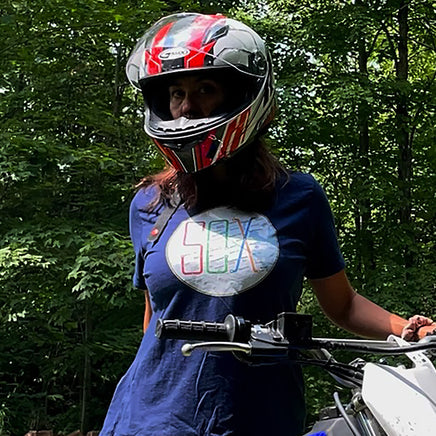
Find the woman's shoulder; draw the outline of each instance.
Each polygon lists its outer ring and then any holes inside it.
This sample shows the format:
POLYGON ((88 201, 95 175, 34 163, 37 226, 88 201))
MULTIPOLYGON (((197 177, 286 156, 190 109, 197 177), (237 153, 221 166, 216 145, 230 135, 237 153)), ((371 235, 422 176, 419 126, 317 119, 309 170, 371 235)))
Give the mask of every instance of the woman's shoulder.
POLYGON ((130 207, 132 211, 146 211, 150 213, 157 212, 161 206, 160 202, 158 200, 159 190, 154 184, 142 187, 137 190, 131 202, 130 207))
POLYGON ((323 189, 316 179, 312 174, 299 171, 288 171, 287 177, 284 177, 278 187, 276 202, 277 203, 281 204, 281 207, 289 208, 300 207, 308 207, 312 210, 316 210, 328 200, 323 189))
POLYGON ((289 179, 293 180, 296 183, 307 184, 312 185, 315 181, 315 179, 313 175, 309 173, 305 172, 292 170, 288 170, 287 172, 289 179))
POLYGON ((296 191, 300 193, 308 192, 306 193, 312 192, 321 188, 317 180, 312 174, 299 171, 288 170, 285 175, 281 180, 279 186, 280 190, 291 191, 296 191))

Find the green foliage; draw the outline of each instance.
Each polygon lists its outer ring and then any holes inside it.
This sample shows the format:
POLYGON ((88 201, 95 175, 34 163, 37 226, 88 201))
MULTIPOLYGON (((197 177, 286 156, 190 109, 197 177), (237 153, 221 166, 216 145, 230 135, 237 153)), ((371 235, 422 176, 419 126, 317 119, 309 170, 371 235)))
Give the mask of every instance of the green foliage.
POLYGON ((2 401, 9 412, 7 417, 15 434, 25 433, 30 427, 51 426, 67 431, 75 430, 80 422, 80 389, 83 389, 83 364, 89 358, 93 364, 90 390, 99 400, 90 397, 89 412, 98 415, 89 417, 90 423, 98 426, 114 386, 134 352, 140 337, 141 309, 137 297, 129 284, 132 271, 131 245, 126 236, 121 236, 114 232, 77 232, 77 227, 52 223, 53 227, 35 226, 7 233, 4 238, 6 247, 0 250, 0 296, 2 303, 0 314, 2 336, 0 370, 5 396, 2 401), (68 417, 62 415, 66 404, 69 408, 68 417), (127 360, 120 366, 119 355, 127 360), (93 399, 97 404, 90 406, 93 399))

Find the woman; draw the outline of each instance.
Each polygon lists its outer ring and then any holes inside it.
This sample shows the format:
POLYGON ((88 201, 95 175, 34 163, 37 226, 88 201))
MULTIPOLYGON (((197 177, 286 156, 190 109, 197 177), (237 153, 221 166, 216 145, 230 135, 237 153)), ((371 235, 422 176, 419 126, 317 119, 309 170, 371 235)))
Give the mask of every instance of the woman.
POLYGON ((159 20, 140 40, 128 61, 127 74, 131 83, 142 91, 145 101, 145 130, 171 165, 165 171, 143 180, 131 206, 130 227, 136 255, 135 286, 144 290, 146 299, 145 334, 136 358, 116 389, 101 435, 239 435, 299 435, 304 429, 304 391, 301 370, 297 365, 282 362, 271 366, 249 366, 226 354, 196 353, 186 359, 180 352, 180 341, 155 339, 154 328, 158 318, 222 321, 229 312, 254 321, 267 322, 283 311, 295 311, 305 276, 309 279, 322 309, 333 322, 354 333, 372 338, 385 338, 390 334, 424 334, 435 327, 429 319, 417 316, 409 322, 386 311, 358 294, 352 289, 344 271, 344 262, 337 243, 331 211, 322 189, 310 175, 286 171, 266 148, 261 138, 274 116, 274 92, 271 60, 261 38, 245 25, 219 15, 178 14, 159 20))

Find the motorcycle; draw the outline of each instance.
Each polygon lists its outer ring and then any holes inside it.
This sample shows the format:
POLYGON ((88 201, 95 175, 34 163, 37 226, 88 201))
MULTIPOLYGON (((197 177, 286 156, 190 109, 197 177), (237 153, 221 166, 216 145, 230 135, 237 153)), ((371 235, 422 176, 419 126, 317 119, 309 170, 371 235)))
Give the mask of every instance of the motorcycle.
POLYGON ((297 363, 319 366, 332 375, 337 384, 350 390, 350 401, 342 405, 337 392, 333 393, 334 405, 321 410, 319 420, 305 436, 425 436, 436 435, 436 370, 432 361, 436 356, 436 335, 428 336, 417 342, 408 342, 396 336, 389 336, 386 341, 358 339, 312 338, 312 316, 286 312, 278 315, 277 319, 265 324, 254 324, 240 317, 228 315, 223 323, 160 319, 156 327, 156 336, 161 339, 168 338, 191 341, 182 346, 181 351, 186 357, 197 350, 231 352, 238 358, 252 364, 262 364, 292 357, 297 363), (331 353, 337 350, 347 350, 368 355, 405 356, 408 364, 391 365, 385 362, 372 362, 359 357, 348 363, 337 361, 331 353), (295 360, 295 351, 299 357, 295 360))

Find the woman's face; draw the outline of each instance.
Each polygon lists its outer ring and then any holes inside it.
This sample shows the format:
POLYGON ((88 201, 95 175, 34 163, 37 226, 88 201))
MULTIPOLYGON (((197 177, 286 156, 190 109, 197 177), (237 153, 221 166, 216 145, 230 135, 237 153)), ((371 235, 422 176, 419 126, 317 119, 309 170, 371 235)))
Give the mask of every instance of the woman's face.
POLYGON ((198 75, 191 75, 178 78, 169 85, 170 107, 170 111, 173 119, 184 117, 190 119, 196 119, 208 117, 216 110, 223 106, 226 98, 224 88, 221 84, 213 79, 209 79, 198 75))

